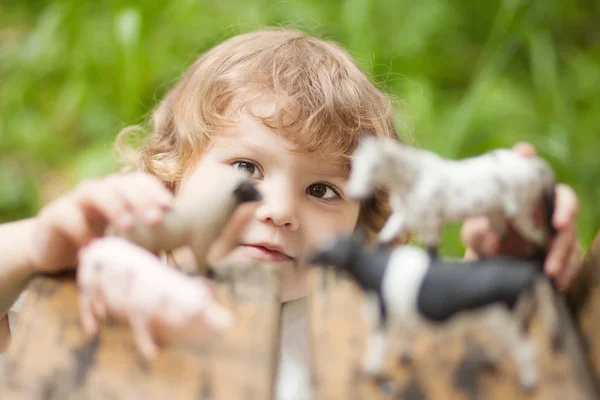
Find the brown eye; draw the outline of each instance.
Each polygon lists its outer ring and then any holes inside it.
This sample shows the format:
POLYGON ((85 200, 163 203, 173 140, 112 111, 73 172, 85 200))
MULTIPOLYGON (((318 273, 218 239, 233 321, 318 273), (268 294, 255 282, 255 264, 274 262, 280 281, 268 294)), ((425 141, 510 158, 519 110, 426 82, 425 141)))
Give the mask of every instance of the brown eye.
POLYGON ((307 189, 307 194, 317 198, 324 199, 331 199, 339 196, 333 188, 328 185, 321 183, 311 184, 307 189))
POLYGON ((253 163, 248 161, 237 161, 231 164, 231 165, 238 170, 248 174, 249 177, 254 178, 259 178, 259 176, 255 176, 256 174, 260 175, 260 171, 259 171, 257 166, 253 163))

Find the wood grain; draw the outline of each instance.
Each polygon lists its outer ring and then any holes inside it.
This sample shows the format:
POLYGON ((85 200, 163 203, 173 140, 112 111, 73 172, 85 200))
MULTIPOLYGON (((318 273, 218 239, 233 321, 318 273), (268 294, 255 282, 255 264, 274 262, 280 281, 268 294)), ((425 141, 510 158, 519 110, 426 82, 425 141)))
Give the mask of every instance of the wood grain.
POLYGON ((136 352, 130 328, 122 323, 108 323, 97 337, 89 337, 81 329, 77 304, 77 289, 72 276, 36 278, 32 284, 7 356, 3 375, 0 384, 2 399, 238 399, 270 399, 273 395, 273 383, 278 353, 279 316, 280 308, 278 275, 271 266, 262 265, 230 269, 229 277, 218 284, 219 300, 232 309, 236 316, 236 324, 230 331, 220 334, 201 327, 192 331, 179 334, 152 362, 145 362, 136 352))
POLYGON ((584 399, 598 398, 586 374, 585 366, 568 313, 559 310, 562 325, 565 329, 565 343, 561 350, 553 351, 549 333, 536 315, 531 326, 531 334, 537 341, 540 384, 533 392, 524 391, 519 385, 515 368, 504 341, 500 340, 503 333, 501 329, 492 330, 486 322, 497 308, 493 307, 473 313, 459 316, 446 326, 425 330, 415 338, 412 348, 412 362, 404 363, 401 357, 401 336, 399 332, 391 333, 391 341, 384 368, 385 379, 373 380, 360 373, 360 364, 365 350, 367 330, 362 306, 365 300, 364 294, 345 276, 327 269, 315 269, 310 277, 311 309, 311 351, 315 400, 334 399, 386 399, 390 398, 423 399, 584 399))

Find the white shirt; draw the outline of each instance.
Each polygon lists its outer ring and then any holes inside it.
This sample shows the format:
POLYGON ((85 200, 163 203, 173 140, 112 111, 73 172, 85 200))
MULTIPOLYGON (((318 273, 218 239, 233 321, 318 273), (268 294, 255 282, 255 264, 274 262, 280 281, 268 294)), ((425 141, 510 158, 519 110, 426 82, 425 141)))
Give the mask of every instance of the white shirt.
POLYGON ((296 300, 284 303, 282 307, 280 325, 280 338, 279 367, 277 372, 275 400, 311 400, 309 362, 308 321, 308 303, 306 298, 296 300))

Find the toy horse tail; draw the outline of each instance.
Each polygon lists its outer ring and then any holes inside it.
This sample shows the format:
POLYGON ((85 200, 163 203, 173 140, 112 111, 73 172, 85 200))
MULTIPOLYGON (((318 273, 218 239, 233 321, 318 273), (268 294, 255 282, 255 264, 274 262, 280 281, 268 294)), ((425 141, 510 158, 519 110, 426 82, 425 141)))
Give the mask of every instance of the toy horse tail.
POLYGON ((548 231, 551 236, 555 236, 557 232, 552 222, 553 214, 555 209, 556 201, 556 195, 555 191, 556 185, 556 181, 550 171, 546 171, 543 177, 543 185, 542 204, 544 213, 544 223, 548 231))
MULTIPOLYGON (((556 195, 555 191, 556 185, 556 180, 550 170, 543 170, 542 175, 542 196, 541 200, 543 211, 543 222, 545 231, 550 237, 554 237, 556 235, 557 231, 553 224, 553 216, 556 204, 556 195)), ((539 246, 537 246, 534 257, 540 260, 545 260, 547 253, 547 248, 539 246)))

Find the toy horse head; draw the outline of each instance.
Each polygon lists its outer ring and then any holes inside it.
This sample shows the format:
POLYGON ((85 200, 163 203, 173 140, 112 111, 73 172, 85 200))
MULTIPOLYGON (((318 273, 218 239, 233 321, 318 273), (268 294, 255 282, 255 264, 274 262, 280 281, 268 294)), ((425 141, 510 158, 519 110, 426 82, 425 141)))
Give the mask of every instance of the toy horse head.
POLYGON ((371 195, 376 187, 387 188, 394 187, 401 188, 405 190, 413 184, 419 174, 423 156, 422 152, 389 138, 380 138, 372 136, 368 136, 359 144, 353 154, 350 176, 346 188, 349 197, 358 200, 365 199, 371 195))
POLYGON ((375 188, 379 184, 378 179, 384 166, 382 158, 382 149, 383 143, 380 139, 370 136, 363 139, 354 151, 352 159, 351 172, 346 188, 349 196, 354 199, 362 199, 366 198, 372 194, 375 188))

